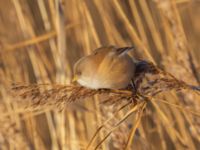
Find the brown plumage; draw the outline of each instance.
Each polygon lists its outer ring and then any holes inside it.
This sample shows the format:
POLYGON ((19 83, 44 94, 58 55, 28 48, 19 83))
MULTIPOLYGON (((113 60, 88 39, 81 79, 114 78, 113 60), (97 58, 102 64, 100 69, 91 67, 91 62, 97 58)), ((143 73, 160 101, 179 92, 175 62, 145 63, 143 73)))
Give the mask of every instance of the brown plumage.
POLYGON ((113 89, 121 89, 127 87, 131 80, 134 76, 135 68, 135 64, 131 57, 127 54, 128 51, 133 49, 133 47, 127 47, 117 48, 113 46, 108 46, 106 47, 102 47, 95 50, 89 55, 84 57, 77 61, 77 62, 74 67, 74 73, 77 79, 77 82, 84 86, 94 89, 106 88, 113 89))

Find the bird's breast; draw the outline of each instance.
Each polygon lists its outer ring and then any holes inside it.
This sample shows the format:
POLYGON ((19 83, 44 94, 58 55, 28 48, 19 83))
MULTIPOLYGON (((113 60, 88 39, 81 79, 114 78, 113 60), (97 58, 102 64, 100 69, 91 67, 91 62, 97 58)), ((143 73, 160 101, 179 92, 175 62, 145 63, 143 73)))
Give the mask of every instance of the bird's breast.
POLYGON ((95 76, 92 77, 82 78, 78 80, 79 84, 81 84, 81 85, 89 88, 96 89, 105 88, 105 84, 104 86, 103 81, 100 80, 102 79, 99 79, 95 76))

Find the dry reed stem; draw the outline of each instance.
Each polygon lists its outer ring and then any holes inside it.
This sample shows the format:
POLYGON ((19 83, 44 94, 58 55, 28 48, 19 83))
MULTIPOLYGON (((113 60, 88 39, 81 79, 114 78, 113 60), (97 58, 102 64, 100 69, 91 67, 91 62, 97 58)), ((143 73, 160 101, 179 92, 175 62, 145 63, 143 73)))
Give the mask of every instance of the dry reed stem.
MULTIPOLYGON (((1 106, 5 106, 0 117, 2 130, 5 136, 0 138, 1 144, 0 149, 22 149, 23 143, 27 143, 26 146, 37 148, 39 144, 46 149, 84 149, 95 129, 99 127, 106 118, 112 118, 110 115, 114 113, 114 118, 107 122, 104 130, 96 137, 97 142, 104 137, 111 127, 122 117, 129 107, 132 108, 131 99, 130 102, 124 99, 123 101, 114 94, 110 95, 106 93, 100 95, 109 95, 107 98, 101 98, 96 101, 83 101, 74 101, 80 104, 84 102, 85 112, 78 108, 74 109, 67 109, 67 112, 58 113, 53 105, 44 104, 45 100, 38 106, 34 108, 25 109, 26 103, 28 108, 32 100, 28 98, 23 100, 20 97, 10 98, 10 93, 3 90, 10 84, 5 80, 9 79, 13 82, 40 83, 50 83, 48 86, 41 86, 41 91, 39 95, 45 91, 54 88, 55 84, 51 84, 55 79, 55 70, 57 70, 55 63, 61 59, 57 54, 57 49, 55 39, 50 36, 40 40, 40 35, 45 35, 54 30, 56 26, 55 1, 20 1, 16 0, 12 1, 8 0, 1 3, 0 8, 1 27, 0 30, 0 83, 1 81, 0 92, 1 106), (16 49, 27 49, 28 51, 14 50, 8 51, 2 48, 8 48, 11 43, 22 44, 22 45, 16 49), (2 126, 10 123, 16 124, 16 127, 11 125, 9 131, 2 126), (31 39, 26 46, 19 42, 25 39, 31 39), (17 101, 17 105, 15 105, 15 99, 21 99, 17 101), (42 117, 42 123, 37 119, 42 117), (35 140, 33 135, 35 135, 39 138, 35 140), (96 106, 99 102, 103 101, 100 105, 96 106), (16 129, 21 134, 16 133, 16 129), (26 128, 22 125, 25 124, 26 128), (25 103, 19 101, 25 101, 25 103)), ((195 61, 193 55, 191 58, 185 57, 185 51, 182 47, 179 54, 175 53, 177 49, 177 43, 185 42, 183 36, 183 26, 189 42, 187 47, 191 53, 195 52, 198 57, 199 41, 199 37, 193 35, 199 35, 199 28, 198 13, 195 12, 199 6, 198 1, 184 0, 169 1, 178 4, 178 6, 168 7, 171 5, 164 5, 165 12, 155 5, 155 0, 127 2, 123 1, 113 1, 99 0, 83 2, 76 0, 71 0, 64 4, 64 14, 67 20, 66 23, 75 27, 67 30, 66 39, 68 64, 63 65, 72 65, 78 58, 84 54, 88 54, 93 49, 101 45, 114 44, 120 46, 136 44, 139 48, 133 54, 144 59, 153 59, 158 63, 162 62, 166 54, 169 61, 163 65, 168 71, 179 79, 191 84, 196 84, 192 74, 189 78, 186 71, 184 71, 183 66, 188 68, 187 62, 195 61), (164 52, 159 53, 160 42, 164 48, 164 52), (184 63, 176 61, 178 59, 186 60, 184 63), (178 16, 178 21, 169 22, 178 16), (168 13, 173 15, 168 17, 168 13), (76 21, 81 20, 80 24, 76 21), (188 8, 192 10, 189 13, 188 8)), ((200 88, 186 85, 175 80, 169 74, 166 81, 161 72, 161 76, 157 75, 145 74, 138 89, 138 97, 146 94, 147 99, 153 97, 152 101, 152 107, 150 102, 147 108, 148 116, 143 116, 138 130, 144 140, 140 145, 146 144, 148 149, 200 149, 199 145, 200 137, 198 133, 200 127, 197 126, 199 110, 199 97, 187 88, 197 92, 200 88), (177 91, 180 88, 182 92, 177 93, 170 94, 163 94, 167 91, 177 91), (185 100, 186 97, 184 93, 189 93, 190 101, 185 100)), ((107 140, 102 143, 102 149, 121 149, 127 140, 129 130, 127 122, 122 122, 116 131, 111 133, 111 139, 107 140), (111 143, 114 147, 109 147, 111 143)), ((190 68, 198 77, 198 68, 190 68)), ((50 103, 56 103, 56 99, 50 100, 50 103)), ((166 4, 164 0, 158 2, 166 4)), ((137 149, 136 144, 133 148, 137 149)), ((66 86, 64 82, 60 83, 66 86)))
MULTIPOLYGON (((138 102, 142 101, 147 102, 158 94, 164 92, 174 90, 178 91, 187 89, 192 90, 199 93, 199 87, 189 85, 182 81, 177 80, 175 77, 168 73, 161 70, 155 66, 151 63, 142 61, 137 64, 135 81, 137 93, 133 93, 132 89, 120 90, 116 90, 104 89, 96 90, 88 89, 84 87, 76 85, 62 85, 40 84, 31 84, 33 85, 17 84, 12 86, 12 93, 13 93, 21 98, 15 101, 21 107, 32 111, 36 109, 47 107, 48 108, 55 108, 64 109, 67 103, 91 97, 97 94, 104 95, 108 95, 108 98, 101 103, 105 104, 109 104, 113 105, 119 102, 120 104, 124 100, 128 101, 128 103, 120 108, 116 113, 117 113, 122 109, 128 105, 130 105, 130 101, 138 101, 138 102)), ((113 128, 109 129, 109 132, 101 141, 96 147, 96 150, 100 146, 119 125, 130 115, 136 110, 134 108, 133 111, 128 112, 128 114, 124 115, 123 119, 116 124, 113 128)), ((91 146, 97 136, 104 127, 109 121, 110 119, 106 121, 101 125, 90 141, 88 148, 91 146)), ((129 139, 129 142, 126 147, 130 147, 130 142, 133 137, 133 133, 135 132, 136 127, 135 127, 129 139)), ((180 135, 172 128, 172 132, 176 133, 180 140, 180 135)), ((199 112, 188 111, 195 115, 199 112)), ((140 108, 138 103, 136 104, 136 108, 140 108)), ((181 108, 186 111, 188 109, 181 108)), ((161 111, 158 113, 162 114, 161 111)))
POLYGON ((138 114, 137 112, 136 122, 134 124, 134 126, 133 126, 129 136, 128 139, 127 143, 125 147, 125 150, 128 150, 131 146, 131 145, 133 142, 133 140, 136 130, 138 127, 140 123, 140 121, 142 117, 143 110, 144 110, 146 106, 146 102, 145 104, 144 102, 139 110, 138 114))
MULTIPOLYGON (((15 43, 17 44, 12 44, 8 45, 3 48, 5 50, 0 52, 4 53, 16 50, 16 49, 20 49, 28 46, 33 45, 37 43, 43 42, 52 38, 56 37, 57 35, 56 31, 51 31, 51 32, 43 34, 44 35, 37 36, 33 38, 20 42, 15 43)), ((70 24, 65 26, 65 30, 67 30, 75 27, 80 24, 78 23, 72 23, 74 24, 70 24)))
MULTIPOLYGON (((185 33, 182 22, 181 21, 181 17, 178 10, 177 5, 175 2, 167 0, 163 1, 157 1, 159 10, 160 10, 164 21, 163 23, 165 26, 164 30, 165 29, 168 34, 170 41, 171 48, 175 51, 175 53, 171 52, 172 57, 168 56, 163 59, 163 63, 165 66, 166 70, 173 74, 175 74, 177 78, 182 78, 182 80, 187 81, 193 84, 197 84, 198 83, 198 79, 195 73, 197 69, 196 70, 195 66, 192 67, 191 63, 195 62, 195 57, 191 58, 191 49, 187 40, 187 36, 185 33), (173 69, 169 68, 169 64, 174 64, 173 69)), ((179 95, 179 96, 183 97, 184 102, 188 105, 192 105, 194 109, 199 110, 199 101, 194 101, 194 97, 192 94, 188 93, 183 93, 179 95)), ((191 123, 196 125, 196 129, 200 127, 200 119, 193 116, 194 123, 191 123)), ((189 145, 194 145, 191 140, 189 145)), ((185 136, 186 140, 189 136, 185 136)), ((197 135, 196 134, 192 132, 193 135, 197 135)), ((197 90, 199 89, 197 88, 193 88, 197 90)))
MULTIPOLYGON (((139 98, 142 96, 147 97, 153 97, 162 92, 174 90, 178 91, 188 89, 186 90, 191 90, 197 93, 200 91, 199 87, 189 85, 182 81, 177 80, 175 77, 168 73, 161 70, 152 64, 144 61, 141 61, 137 66, 136 72, 136 76, 134 80, 137 89, 137 93, 132 93, 131 89, 127 90, 111 90, 107 89, 97 90, 88 89, 77 85, 67 85, 35 84, 30 85, 22 84, 17 84, 12 86, 12 91, 23 99, 18 101, 25 107, 29 109, 47 105, 48 106, 56 106, 60 107, 62 103, 63 104, 71 102, 80 99, 84 99, 84 98, 93 96, 97 94, 114 94, 118 96, 118 99, 123 98, 130 100, 132 97, 139 98)), ((116 97, 111 97, 114 101, 116 97)), ((111 102, 113 100, 106 100, 111 102)))
MULTIPOLYGON (((137 65, 135 82, 137 89, 137 93, 132 93, 131 89, 121 90, 111 90, 107 89, 95 90, 89 89, 76 85, 63 85, 41 84, 16 84, 12 85, 11 91, 15 96, 16 99, 13 102, 18 104, 19 107, 32 111, 41 108, 51 108, 49 109, 56 108, 63 109, 66 103, 68 103, 96 95, 97 94, 106 94, 110 97, 101 103, 105 104, 107 103, 114 104, 123 100, 127 100, 130 102, 133 98, 138 101, 149 101, 148 99, 155 96, 159 93, 174 90, 179 91, 185 89, 193 90, 199 93, 199 87, 189 85, 182 81, 177 80, 175 77, 170 74, 163 71, 156 67, 152 64, 144 61, 142 61, 137 65)), ((96 148, 100 146, 100 145, 128 116, 132 114, 131 110, 121 121, 119 121, 113 129, 109 129, 110 132, 106 135, 104 139, 98 144, 96 148)), ((105 125, 102 125, 97 131, 91 141, 88 147, 92 144, 96 136, 105 125)), ((174 130, 170 131, 176 133, 180 140, 180 135, 174 130)), ((187 111, 196 114, 198 112, 187 111)), ((186 111, 188 109, 181 108, 186 111)), ((162 114, 160 110, 158 114, 162 114)), ((123 107, 120 109, 119 110, 123 109, 123 107)), ((107 121, 104 123, 107 124, 107 121)))
MULTIPOLYGON (((127 112, 120 121, 119 121, 110 129, 109 130, 109 131, 106 135, 99 143, 95 148, 95 150, 110 136, 112 132, 118 128, 118 126, 122 124, 129 116, 133 114, 133 112, 134 112, 141 108, 141 105, 143 106, 145 106, 141 104, 143 104, 147 102, 141 102, 140 104, 136 105, 127 112)), ((88 146, 87 149, 88 149, 90 145, 93 141, 95 138, 95 136, 91 139, 91 141, 88 146)), ((100 127, 98 131, 102 129, 102 127, 100 127)), ((96 135, 97 133, 94 134, 96 135)))

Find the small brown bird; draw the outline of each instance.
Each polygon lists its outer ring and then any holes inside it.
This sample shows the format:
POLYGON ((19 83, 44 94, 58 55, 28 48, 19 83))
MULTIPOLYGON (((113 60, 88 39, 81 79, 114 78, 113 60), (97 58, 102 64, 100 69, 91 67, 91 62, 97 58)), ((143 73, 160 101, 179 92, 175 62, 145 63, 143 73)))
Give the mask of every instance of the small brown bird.
POLYGON ((122 89, 127 87, 130 82, 131 84, 131 79, 134 77, 135 67, 136 66, 133 60, 127 53, 129 50, 133 50, 133 47, 127 47, 117 48, 113 46, 109 46, 105 47, 101 47, 97 49, 96 49, 89 55, 82 58, 75 63, 74 68, 74 78, 77 82, 83 86, 94 89, 106 88, 111 89, 122 89))

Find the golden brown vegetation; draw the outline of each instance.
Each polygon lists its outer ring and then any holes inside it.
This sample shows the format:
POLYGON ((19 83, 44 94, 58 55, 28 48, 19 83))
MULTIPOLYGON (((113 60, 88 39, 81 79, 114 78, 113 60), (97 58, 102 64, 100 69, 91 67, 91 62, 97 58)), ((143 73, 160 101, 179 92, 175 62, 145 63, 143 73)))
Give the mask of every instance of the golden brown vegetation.
POLYGON ((0 149, 65 149, 69 150, 94 149, 109 149, 113 150, 130 149, 140 150, 147 149, 158 150, 177 149, 200 149, 200 99, 198 86, 200 82, 199 65, 200 47, 199 43, 200 37, 200 2, 196 0, 129 0, 125 1, 115 0, 86 0, 82 1, 74 0, 0 0, 0 110, 0 149), (149 60, 158 66, 147 63, 144 68, 139 68, 135 80, 137 88, 137 93, 132 93, 131 89, 121 90, 92 90, 70 83, 72 76, 72 68, 75 61, 101 45, 109 45, 126 46, 135 45, 136 49, 131 55, 139 59, 149 60))

